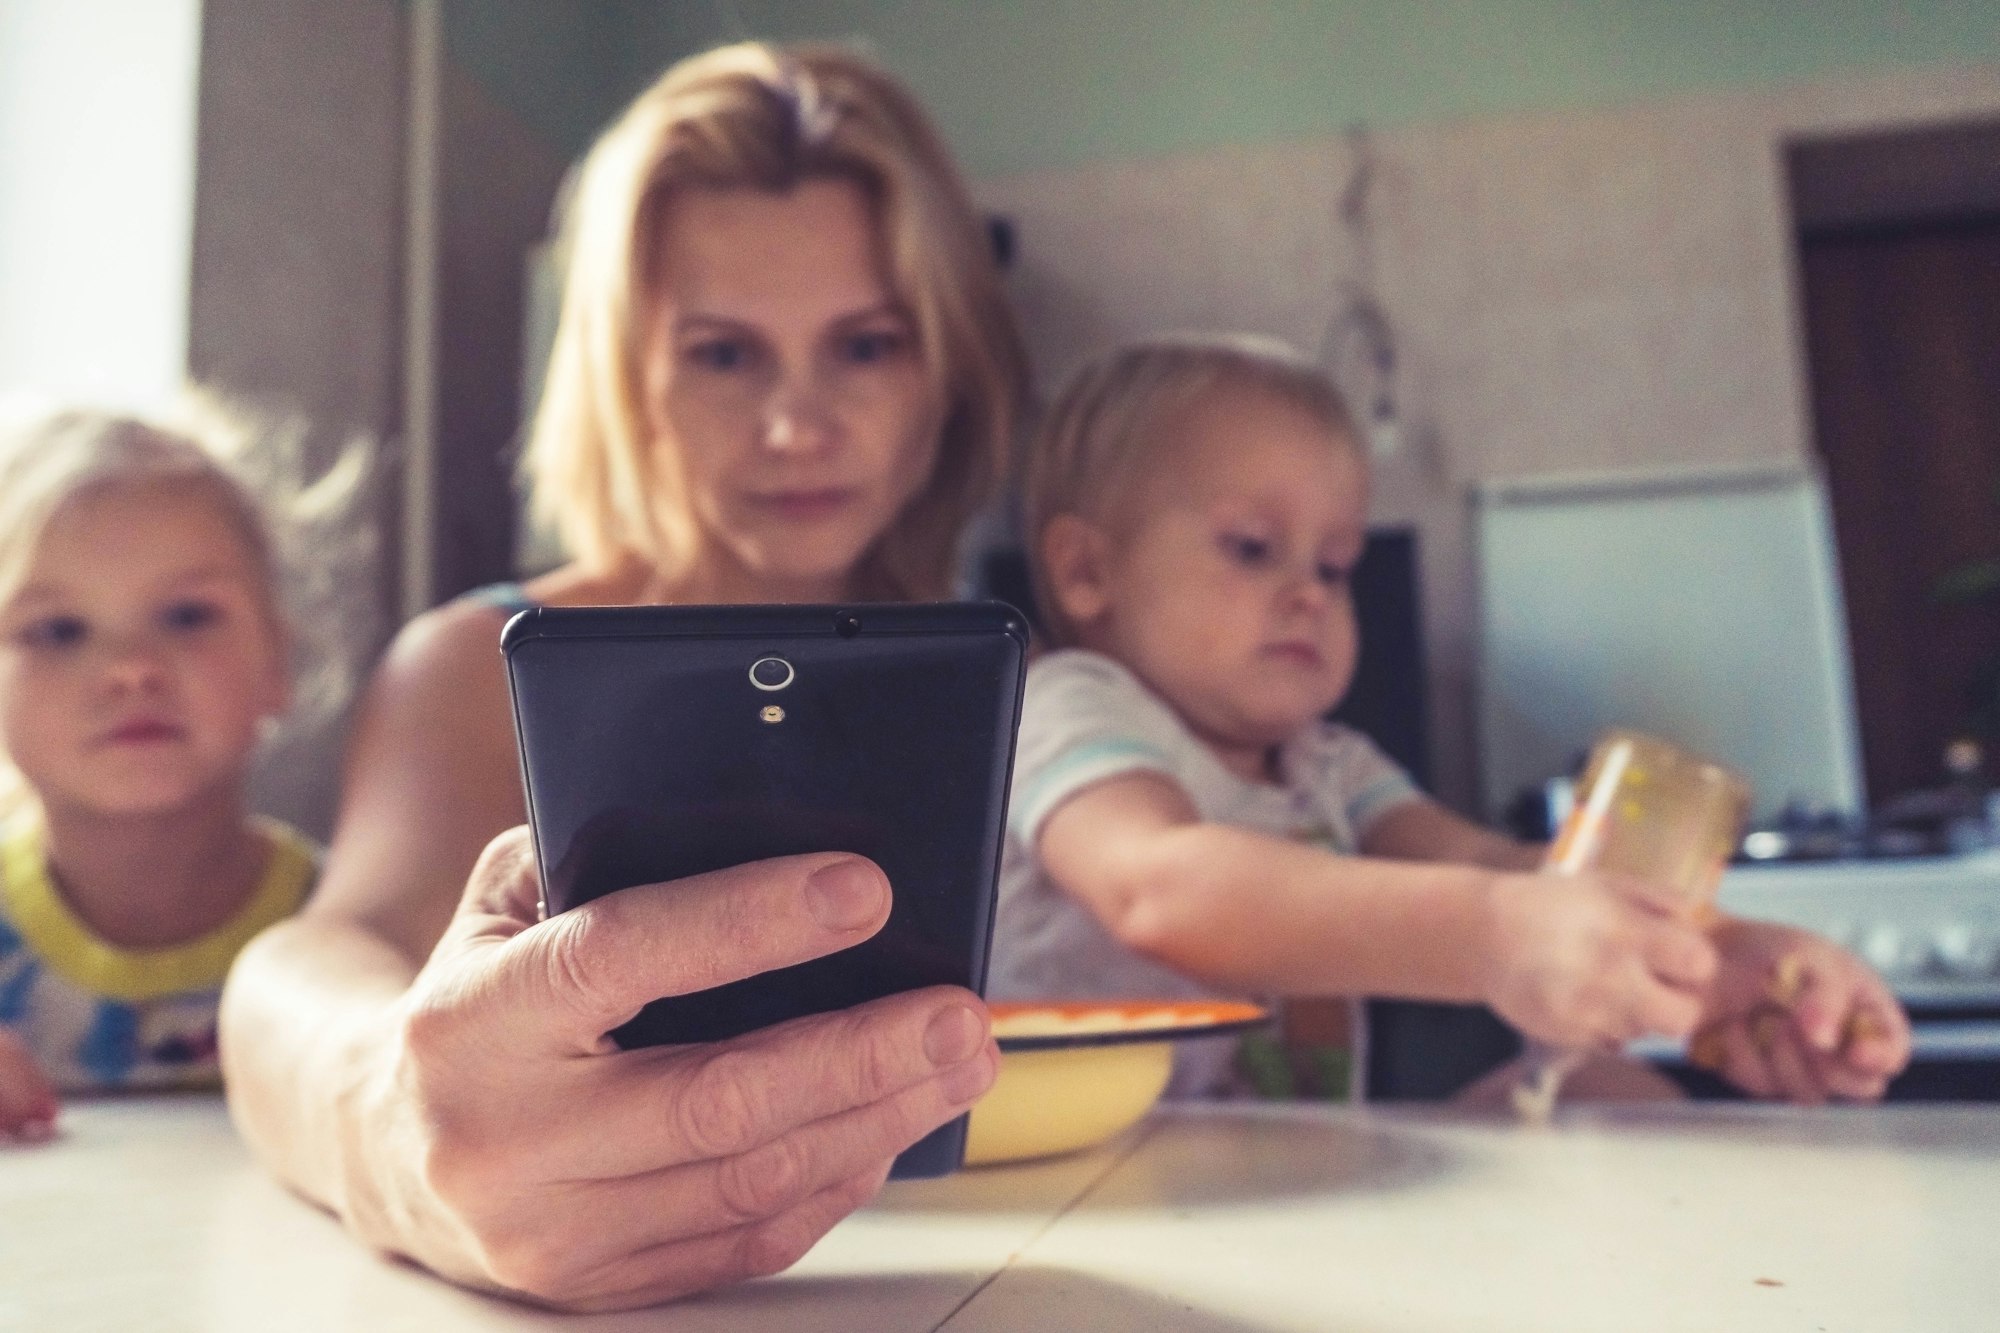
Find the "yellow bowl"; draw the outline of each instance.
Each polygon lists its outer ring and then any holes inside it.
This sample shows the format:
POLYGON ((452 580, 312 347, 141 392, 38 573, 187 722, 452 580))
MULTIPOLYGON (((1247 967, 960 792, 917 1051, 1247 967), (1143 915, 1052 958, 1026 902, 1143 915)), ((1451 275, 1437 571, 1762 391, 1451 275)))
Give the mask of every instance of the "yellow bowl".
POLYGON ((1216 1035, 1264 1022, 1267 1012, 1253 1005, 1222 1002, 1102 1001, 1097 1002, 996 1004, 991 1007, 1002 1058, 996 1083, 970 1114, 965 1164, 982 1165, 1044 1157, 1078 1150, 1105 1141, 1142 1118, 1166 1088, 1172 1070, 1174 1037, 1216 1035))

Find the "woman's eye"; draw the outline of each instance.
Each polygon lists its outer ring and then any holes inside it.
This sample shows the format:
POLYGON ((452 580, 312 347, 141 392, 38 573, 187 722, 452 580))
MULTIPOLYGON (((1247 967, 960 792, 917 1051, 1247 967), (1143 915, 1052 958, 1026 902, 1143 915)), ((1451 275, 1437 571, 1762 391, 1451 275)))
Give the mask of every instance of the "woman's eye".
POLYGON ((898 355, 907 344, 906 336, 895 330, 871 330, 847 335, 840 340, 839 350, 843 359, 852 364, 874 364, 898 355))
POLYGON ((160 620, 164 627, 171 631, 188 632, 200 630, 212 626, 223 618, 222 608, 214 603, 202 601, 175 602, 161 611, 160 620))
POLYGON ((82 618, 69 615, 55 615, 41 618, 26 625, 17 634, 18 641, 30 649, 59 650, 80 646, 88 636, 88 626, 82 618))
POLYGON ((747 340, 735 339, 712 339, 693 344, 686 348, 684 355, 694 365, 707 370, 726 373, 746 369, 754 361, 754 350, 747 340))
POLYGON ((1226 534, 1221 539, 1222 548, 1231 559, 1246 566, 1260 566, 1269 562, 1273 553, 1272 543, 1262 538, 1241 534, 1226 534))
POLYGON ((1329 588, 1339 589, 1348 586, 1352 571, 1346 566, 1331 562, 1317 562, 1315 574, 1319 581, 1329 588))

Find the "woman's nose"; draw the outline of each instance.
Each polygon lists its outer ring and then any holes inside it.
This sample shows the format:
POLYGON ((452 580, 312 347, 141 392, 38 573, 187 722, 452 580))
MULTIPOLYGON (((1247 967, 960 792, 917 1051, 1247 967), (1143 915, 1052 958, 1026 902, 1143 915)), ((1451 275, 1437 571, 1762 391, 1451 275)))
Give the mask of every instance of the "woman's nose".
POLYGON ((835 421, 828 393, 812 376, 784 379, 774 387, 764 415, 762 444, 768 449, 783 453, 813 453, 828 447, 835 437, 835 421))

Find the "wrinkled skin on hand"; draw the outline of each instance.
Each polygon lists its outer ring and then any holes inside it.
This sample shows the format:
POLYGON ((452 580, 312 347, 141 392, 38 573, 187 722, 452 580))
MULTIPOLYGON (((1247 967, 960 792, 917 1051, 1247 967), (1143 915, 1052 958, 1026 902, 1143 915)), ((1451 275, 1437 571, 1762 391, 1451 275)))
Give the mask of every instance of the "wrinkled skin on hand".
POLYGON ((396 1010, 395 1035, 340 1109, 344 1195, 334 1204, 361 1239, 464 1283, 565 1309, 602 1310, 651 1304, 790 1266, 844 1215, 876 1194, 896 1152, 968 1108, 991 1084, 999 1060, 981 1004, 967 992, 943 988, 894 996, 846 1011, 805 1018, 716 1045, 621 1050, 604 1035, 656 996, 692 992, 846 947, 874 933, 888 916, 890 888, 873 864, 842 854, 789 858, 616 893, 545 921, 536 921, 538 889, 527 831, 516 829, 491 843, 474 871, 456 917, 396 1010))

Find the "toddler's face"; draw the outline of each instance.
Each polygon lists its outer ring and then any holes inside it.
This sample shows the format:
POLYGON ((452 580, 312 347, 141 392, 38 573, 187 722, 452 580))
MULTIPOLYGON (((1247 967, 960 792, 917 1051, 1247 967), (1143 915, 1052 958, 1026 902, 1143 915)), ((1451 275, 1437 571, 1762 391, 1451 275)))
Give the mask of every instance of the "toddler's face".
POLYGON ((1184 440, 1168 467, 1142 481, 1132 501, 1138 519, 1112 547, 1105 609, 1097 624, 1102 646, 1131 668, 1209 739, 1232 745, 1271 745, 1289 737, 1338 702, 1351 682, 1359 645, 1348 580, 1366 538, 1367 472, 1359 451, 1296 408, 1268 394, 1234 390, 1211 396, 1175 425, 1184 440))
POLYGON ((45 803, 97 814, 164 813, 240 780, 257 739, 258 722, 284 708, 287 691, 282 649, 262 595, 261 571, 217 502, 193 483, 165 483, 93 496, 61 512, 44 534, 19 591, 0 611, 0 736, 9 755, 45 803))

